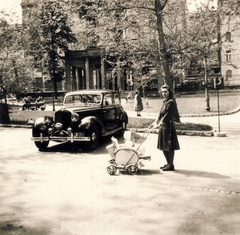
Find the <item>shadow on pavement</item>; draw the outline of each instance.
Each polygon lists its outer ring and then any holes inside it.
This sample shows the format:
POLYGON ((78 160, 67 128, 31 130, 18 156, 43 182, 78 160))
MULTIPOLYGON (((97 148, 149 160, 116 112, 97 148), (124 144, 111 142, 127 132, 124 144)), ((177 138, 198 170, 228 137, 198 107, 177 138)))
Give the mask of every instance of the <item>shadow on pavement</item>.
POLYGON ((175 170, 174 173, 179 174, 185 175, 187 177, 194 177, 211 178, 223 178, 221 179, 231 178, 231 177, 223 175, 216 173, 200 171, 196 171, 184 170, 175 170))
POLYGON ((140 175, 145 176, 158 174, 159 176, 160 172, 157 170, 151 170, 145 169, 142 169, 138 170, 137 174, 132 174, 134 175, 129 174, 126 170, 121 170, 118 175, 126 175, 133 176, 135 175, 142 176, 140 175))
MULTIPOLYGON (((74 143, 68 143, 70 142, 64 143, 57 143, 51 146, 50 146, 46 149, 39 151, 42 152, 63 152, 73 154, 80 153, 84 153, 101 154, 107 152, 106 147, 107 145, 111 144, 111 137, 107 136, 109 137, 106 137, 102 138, 98 146, 95 150, 91 151, 84 147, 84 143, 80 144, 74 143)), ((121 142, 123 141, 121 137, 121 142)))

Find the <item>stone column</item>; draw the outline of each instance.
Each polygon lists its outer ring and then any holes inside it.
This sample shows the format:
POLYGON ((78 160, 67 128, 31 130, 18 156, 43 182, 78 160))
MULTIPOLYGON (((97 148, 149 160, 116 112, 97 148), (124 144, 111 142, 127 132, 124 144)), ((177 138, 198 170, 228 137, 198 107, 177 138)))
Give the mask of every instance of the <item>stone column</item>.
POLYGON ((72 91, 72 82, 71 71, 71 67, 67 62, 66 64, 66 79, 65 86, 65 90, 68 92, 72 91))
POLYGON ((89 63, 89 59, 87 56, 85 59, 85 73, 86 85, 86 89, 90 89, 90 76, 89 63))
POLYGON ((120 65, 120 59, 118 58, 117 64, 118 62, 117 71, 117 87, 119 90, 122 89, 121 82, 121 73, 120 68, 121 70, 120 65))
POLYGON ((105 76, 105 62, 104 58, 101 58, 101 83, 104 89, 105 88, 109 88, 106 86, 107 84, 105 76))
POLYGON ((72 89, 74 92, 77 88, 76 77, 76 67, 74 67, 76 66, 72 67, 72 89))

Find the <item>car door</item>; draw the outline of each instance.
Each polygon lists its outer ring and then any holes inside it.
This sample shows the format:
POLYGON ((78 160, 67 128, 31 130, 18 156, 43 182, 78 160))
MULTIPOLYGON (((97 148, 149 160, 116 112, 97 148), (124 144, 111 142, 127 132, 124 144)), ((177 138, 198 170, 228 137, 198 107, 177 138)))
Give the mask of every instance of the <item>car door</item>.
POLYGON ((122 108, 120 98, 119 93, 114 93, 114 95, 113 100, 114 98, 115 113, 116 117, 115 115, 115 122, 118 127, 120 123, 121 122, 119 122, 121 118, 122 112, 122 108))
POLYGON ((105 129, 109 131, 115 129, 117 125, 116 118, 116 112, 113 99, 113 93, 106 93, 103 98, 103 111, 104 115, 103 116, 103 120, 102 120, 105 127, 105 129))

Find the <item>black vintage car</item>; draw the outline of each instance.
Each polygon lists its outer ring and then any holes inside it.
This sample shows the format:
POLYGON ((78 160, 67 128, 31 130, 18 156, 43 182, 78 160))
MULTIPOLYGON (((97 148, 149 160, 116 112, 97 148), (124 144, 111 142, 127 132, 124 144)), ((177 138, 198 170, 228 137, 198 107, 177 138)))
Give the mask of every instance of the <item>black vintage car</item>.
POLYGON ((70 92, 65 95, 62 108, 60 110, 56 111, 54 117, 50 115, 46 115, 43 117, 36 120, 33 126, 31 139, 35 142, 36 147, 42 150, 47 148, 50 140, 60 142, 76 142, 88 147, 91 150, 95 149, 98 145, 99 141, 102 137, 117 133, 121 136, 123 136, 127 126, 128 120, 127 113, 123 110, 119 93, 111 90, 81 90, 79 91, 70 92))

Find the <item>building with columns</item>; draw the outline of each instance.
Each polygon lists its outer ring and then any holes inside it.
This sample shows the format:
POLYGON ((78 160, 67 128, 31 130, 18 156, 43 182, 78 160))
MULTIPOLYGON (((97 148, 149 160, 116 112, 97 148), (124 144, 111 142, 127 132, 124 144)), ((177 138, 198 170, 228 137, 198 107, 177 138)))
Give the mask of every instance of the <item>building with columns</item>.
MULTIPOLYGON (((101 56, 100 49, 96 47, 93 43, 89 42, 84 31, 84 27, 79 27, 79 16, 76 12, 71 14, 72 30, 80 43, 77 42, 76 45, 72 46, 65 54, 65 68, 66 74, 64 83, 58 85, 58 91, 70 91, 82 89, 113 89, 128 90, 132 88, 133 80, 133 69, 129 66, 125 66, 121 72, 115 71, 111 65, 104 60, 101 56)), ((40 63, 40 66, 37 66, 35 74, 36 86, 41 87, 42 91, 47 91, 51 90, 51 84, 46 82, 48 75, 45 71, 44 67, 44 63, 40 63)), ((37 0, 22 0, 21 7, 22 5, 23 23, 24 21, 24 15, 27 14, 28 10, 33 8, 37 5, 37 0)), ((80 0, 74 0, 75 3, 80 0)))
MULTIPOLYGON (((122 71, 117 71, 101 57, 100 49, 97 48, 93 43, 89 41, 86 34, 84 34, 84 27, 79 27, 79 21, 80 15, 76 13, 71 14, 72 29, 80 43, 75 45, 74 47, 70 47, 70 50, 65 53, 65 64, 66 78, 64 83, 58 84, 58 90, 67 91, 71 91, 81 89, 114 89, 127 90, 134 89, 134 83, 136 83, 136 78, 134 81, 134 70, 129 66, 123 67, 122 71)), ((237 14, 236 18, 233 17, 231 22, 221 19, 220 30, 221 38, 224 34, 225 39, 221 48, 221 74, 224 78, 225 86, 240 86, 240 46, 238 38, 240 34, 240 30, 232 30, 238 20, 239 16, 237 14)), ((46 74, 44 74, 44 70, 41 66, 36 69, 36 80, 38 84, 37 86, 41 87, 43 91, 49 91, 52 85, 46 82, 46 74)), ((21 7, 22 5, 23 22, 24 20, 24 15, 27 14, 27 9, 34 7, 38 0, 22 0, 21 7)), ((185 14, 186 6, 183 4, 182 12, 185 14)), ((157 79, 155 79, 154 84, 157 88, 157 79)), ((75 2, 79 2, 81 0, 72 0, 75 2)))

